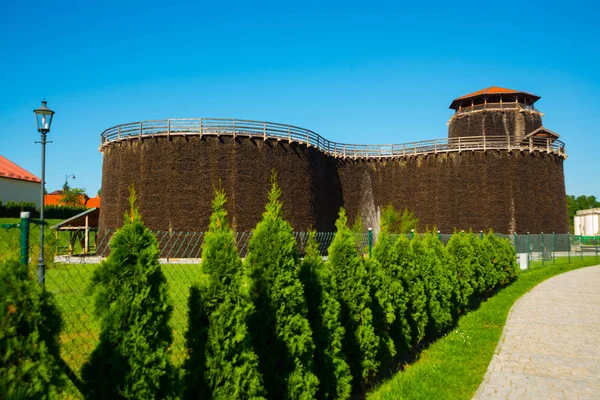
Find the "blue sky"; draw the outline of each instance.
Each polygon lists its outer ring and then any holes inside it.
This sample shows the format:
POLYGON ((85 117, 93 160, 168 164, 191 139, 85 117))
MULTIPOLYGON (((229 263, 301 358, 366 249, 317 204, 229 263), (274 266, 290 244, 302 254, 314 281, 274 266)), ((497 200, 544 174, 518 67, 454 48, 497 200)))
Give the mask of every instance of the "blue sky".
POLYGON ((102 156, 98 148, 102 130, 126 122, 173 117, 218 117, 263 120, 291 124, 314 130, 331 140, 350 143, 399 143, 447 137, 447 121, 453 112, 447 108, 454 98, 492 85, 527 91, 543 97, 536 105, 544 114, 544 126, 560 134, 566 145, 565 180, 568 194, 600 196, 600 133, 600 51, 599 6, 594 2, 494 2, 413 2, 409 7, 399 2, 239 2, 89 2, 85 1, 33 2, 6 1, 0 11, 0 153, 35 174, 40 175, 40 144, 32 111, 44 97, 56 114, 47 151, 47 189, 60 189, 67 174, 77 175, 71 186, 84 187, 93 196, 101 185, 102 156))

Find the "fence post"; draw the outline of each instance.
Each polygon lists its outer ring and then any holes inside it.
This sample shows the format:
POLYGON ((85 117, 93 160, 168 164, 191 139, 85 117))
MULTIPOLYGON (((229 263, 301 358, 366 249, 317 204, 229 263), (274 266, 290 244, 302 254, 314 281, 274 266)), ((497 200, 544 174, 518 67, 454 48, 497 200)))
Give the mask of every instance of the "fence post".
POLYGON ((531 233, 527 232, 527 238, 526 245, 528 256, 528 261, 531 262, 531 249, 532 251, 531 244, 530 234, 531 233))
POLYGON ((441 240, 441 233, 438 229, 437 233, 438 235, 438 240, 442 241, 441 240))
POLYGON ((483 236, 483 231, 480 231, 480 240, 483 240, 483 238, 484 234, 483 236))
POLYGON ((29 248, 29 236, 30 216, 31 216, 30 212, 25 211, 20 213, 21 220, 20 225, 21 236, 20 237, 20 253, 21 257, 20 260, 23 265, 28 265, 29 257, 28 258, 29 248))
POLYGON ((570 256, 571 244, 571 240, 570 233, 567 233, 568 245, 568 262, 570 265, 571 261, 570 256))
POLYGON ((411 229, 411 241, 414 237, 414 233, 415 235, 414 230, 414 229, 411 229))
POLYGON ((541 254, 542 264, 542 268, 544 265, 544 248, 545 250, 544 235, 542 231, 540 235, 541 254))
POLYGON ((373 239, 373 234, 372 229, 370 226, 368 229, 368 245, 369 257, 370 259, 372 255, 373 239))
POLYGON ((553 241, 553 248, 552 259, 552 263, 555 264, 556 252, 556 243, 555 232, 552 233, 553 241))
POLYGON ((579 236, 580 246, 580 260, 583 261, 583 243, 581 235, 579 236))

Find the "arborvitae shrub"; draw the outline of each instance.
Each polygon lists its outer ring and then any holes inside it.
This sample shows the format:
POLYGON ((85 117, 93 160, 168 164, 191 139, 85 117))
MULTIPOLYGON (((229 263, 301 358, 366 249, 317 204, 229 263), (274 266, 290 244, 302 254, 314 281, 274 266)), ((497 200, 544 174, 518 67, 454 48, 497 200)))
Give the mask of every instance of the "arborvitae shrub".
POLYGON ((336 225, 337 231, 328 251, 328 261, 327 266, 330 270, 334 292, 342 307, 342 322, 346 332, 343 346, 355 383, 366 382, 377 372, 379 365, 377 358, 379 343, 379 339, 374 330, 367 272, 356 249, 352 231, 348 228, 345 210, 341 208, 336 225))
POLYGON ((470 304, 474 292, 473 283, 475 256, 475 250, 468 237, 463 233, 454 233, 450 239, 446 247, 449 257, 449 263, 454 264, 454 270, 456 271, 458 283, 455 288, 457 294, 460 307, 463 312, 470 304))
POLYGON ((223 191, 217 190, 213 205, 213 212, 202 248, 202 268, 204 273, 208 275, 208 281, 204 284, 200 283, 192 286, 189 307, 189 329, 186 337, 190 356, 184 365, 186 386, 184 393, 185 398, 211 397, 215 399, 254 398, 262 397, 264 393, 262 378, 258 369, 258 358, 254 352, 247 322, 248 318, 254 311, 247 289, 247 284, 243 288, 243 277, 242 264, 237 251, 234 234, 227 221, 225 207, 226 197, 223 191))
POLYGON ((346 361, 342 346, 345 334, 345 330, 341 324, 341 306, 333 294, 331 284, 331 277, 324 265, 314 231, 309 233, 304 259, 301 265, 300 278, 304 287, 304 292, 308 308, 308 317, 313 334, 315 345, 315 371, 320 383, 317 398, 326 399, 346 399, 350 397, 352 379, 349 367, 346 361))
POLYGON ((58 336, 61 328, 61 317, 51 294, 28 276, 27 267, 15 260, 10 260, 0 264, 0 399, 46 399, 55 396, 57 388, 64 384, 59 366, 58 368, 59 352, 58 336))
POLYGON ((111 238, 111 251, 107 259, 94 271, 89 290, 95 297, 95 315, 100 321, 100 334, 99 343, 82 369, 82 377, 84 381, 85 397, 89 399, 110 398, 152 399, 169 397, 174 377, 169 359, 169 348, 172 342, 172 336, 169 324, 172 308, 169 298, 167 282, 158 260, 159 252, 158 244, 154 236, 143 224, 135 203, 135 193, 132 188, 130 192, 130 213, 125 215, 125 223, 111 238))
POLYGON ((476 303, 488 294, 488 292, 491 288, 489 286, 489 271, 491 268, 491 264, 489 255, 483 245, 482 240, 471 232, 465 234, 474 250, 474 257, 472 286, 474 290, 475 298, 476 303))
POLYGON ((518 271, 516 263, 516 255, 514 249, 508 240, 509 239, 503 239, 497 236, 490 230, 484 237, 483 241, 483 245, 489 255, 492 267, 493 280, 493 284, 492 288, 500 284, 505 284, 514 279, 518 271))
POLYGON ((281 192, 273 175, 268 204, 261 220, 253 231, 245 264, 252 281, 251 293, 256 309, 250 321, 250 327, 256 353, 259 357, 259 364, 268 398, 274 399, 285 398, 293 399, 302 398, 311 399, 316 396, 319 382, 314 373, 314 345, 311 331, 307 317, 307 308, 302 285, 298 276, 299 259, 292 227, 282 216, 281 192))
POLYGON ((429 297, 431 332, 435 335, 443 332, 451 326, 456 310, 456 299, 454 287, 458 284, 456 281, 456 275, 452 264, 448 262, 446 250, 436 233, 430 232, 424 234, 423 239, 423 245, 425 249, 427 270, 426 277, 426 289, 429 297))
POLYGON ((406 296, 407 318, 410 328, 410 334, 411 342, 413 346, 417 345, 425 336, 429 318, 427 308, 427 300, 423 276, 422 263, 416 260, 415 254, 421 251, 420 242, 414 246, 415 241, 421 241, 417 234, 411 241, 403 236, 399 237, 394 245, 394 249, 397 257, 397 264, 400 269, 400 273, 403 279, 406 296))
POLYGON ((389 334, 395 345, 395 350, 399 352, 406 352, 410 347, 410 339, 411 337, 410 326, 407 320, 407 302, 406 283, 402 267, 398 264, 399 258, 395 247, 390 236, 387 231, 387 226, 383 226, 379 234, 377 243, 373 249, 373 259, 379 264, 379 280, 386 283, 377 290, 375 297, 384 311, 386 310, 386 321, 389 325, 389 334))

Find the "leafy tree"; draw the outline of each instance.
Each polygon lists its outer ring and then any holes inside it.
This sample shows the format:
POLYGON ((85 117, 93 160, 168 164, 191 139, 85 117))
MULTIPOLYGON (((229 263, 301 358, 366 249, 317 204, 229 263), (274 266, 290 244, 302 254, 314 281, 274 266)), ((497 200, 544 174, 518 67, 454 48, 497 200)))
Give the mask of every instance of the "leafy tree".
POLYGON ((406 234, 412 231, 416 231, 418 227, 419 220, 411 210, 405 209, 402 214, 401 221, 400 232, 398 233, 406 234))
POLYGON ((69 207, 79 207, 83 205, 88 198, 85 189, 81 188, 68 188, 62 191, 61 197, 59 198, 58 203, 64 206, 69 207))
POLYGON ((186 336, 190 355, 185 364, 186 378, 185 398, 211 397, 215 399, 258 398, 264 395, 262 380, 258 367, 258 358, 254 352, 247 322, 248 316, 253 313, 253 306, 246 289, 247 283, 243 282, 242 263, 237 252, 234 234, 227 221, 225 208, 226 196, 223 190, 216 190, 210 224, 202 248, 202 270, 209 276, 206 285, 197 284, 192 287, 189 306, 189 329, 186 336))
POLYGON ((113 398, 149 399, 170 397, 174 378, 169 358, 169 348, 173 340, 169 321, 172 311, 167 282, 158 261, 159 251, 157 240, 144 225, 135 203, 135 192, 132 187, 130 191, 130 212, 125 214, 125 223, 111 238, 111 251, 107 259, 95 270, 88 291, 95 296, 95 315, 100 321, 100 341, 82 370, 86 399, 113 398))
POLYGON ((345 330, 341 323, 341 307, 334 295, 331 283, 330 271, 326 269, 319 250, 319 246, 315 239, 316 234, 313 230, 309 235, 304 259, 301 265, 300 278, 304 286, 304 291, 308 308, 308 317, 313 334, 315 345, 315 372, 321 384, 316 397, 324 399, 346 399, 350 397, 352 379, 349 367, 346 361, 342 346, 344 340, 345 330))
POLYGON ((472 285, 475 295, 477 301, 487 296, 490 290, 493 288, 494 282, 492 271, 490 256, 483 245, 482 240, 471 232, 466 235, 469 241, 474 250, 475 259, 473 273, 474 271, 472 285))
POLYGON ((335 295, 342 307, 342 323, 346 331, 343 345, 352 374, 355 383, 365 382, 375 375, 379 366, 378 356, 379 339, 374 329, 368 278, 366 269, 356 249, 352 231, 348 228, 345 210, 341 208, 336 225, 337 231, 328 251, 329 262, 327 263, 332 279, 332 283, 335 295))
POLYGON ((589 196, 583 195, 576 197, 573 195, 567 195, 567 205, 569 221, 571 229, 571 232, 573 232, 574 217, 575 217, 577 211, 592 208, 596 208, 600 207, 600 201, 597 200, 595 196, 589 196))
POLYGON ((58 338, 61 328, 62 321, 52 295, 28 276, 27 267, 15 260, 9 260, 0 265, 0 399, 46 399, 54 397, 57 389, 64 384, 59 366, 60 361, 58 338))
POLYGON ((273 398, 314 398, 317 392, 319 382, 314 373, 314 345, 311 331, 307 317, 307 307, 297 268, 299 260, 292 228, 282 215, 281 191, 277 185, 275 173, 271 180, 272 185, 269 195, 269 200, 262 219, 253 231, 245 264, 252 281, 251 293, 257 312, 252 316, 250 325, 255 348, 259 358, 259 363, 268 397, 273 398))

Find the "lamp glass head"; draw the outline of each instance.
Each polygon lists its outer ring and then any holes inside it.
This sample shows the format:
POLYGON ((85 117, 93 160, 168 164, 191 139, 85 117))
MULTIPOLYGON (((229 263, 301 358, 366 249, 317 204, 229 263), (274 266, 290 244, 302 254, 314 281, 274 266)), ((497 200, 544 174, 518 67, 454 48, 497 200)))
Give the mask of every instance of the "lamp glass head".
POLYGON ((34 110, 36 116, 38 131, 43 132, 49 132, 50 130, 54 112, 47 107, 47 103, 44 99, 41 106, 38 109, 34 110))

